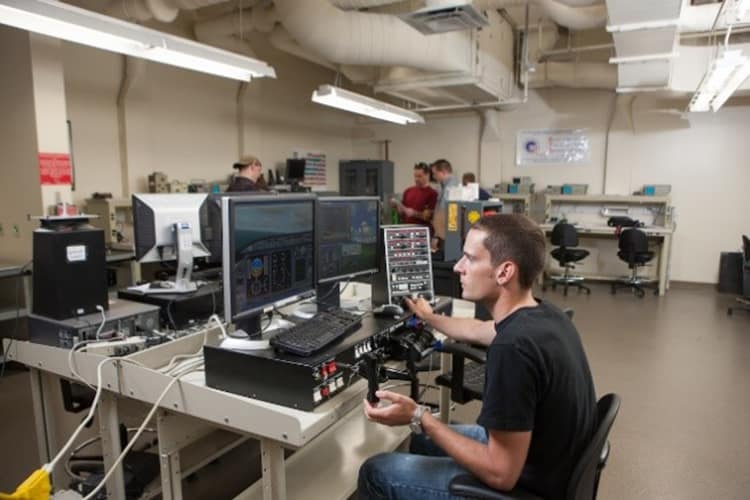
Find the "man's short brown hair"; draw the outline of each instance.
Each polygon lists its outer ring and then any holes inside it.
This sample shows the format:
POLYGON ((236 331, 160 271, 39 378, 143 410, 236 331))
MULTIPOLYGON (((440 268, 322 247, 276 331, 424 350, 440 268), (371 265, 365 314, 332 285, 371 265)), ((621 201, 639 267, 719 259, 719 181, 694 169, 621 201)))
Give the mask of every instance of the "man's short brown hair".
POLYGON ((444 172, 452 173, 452 167, 450 163, 450 162, 445 159, 438 159, 430 166, 436 169, 437 171, 444 172))
POLYGON ((419 162, 414 165, 414 170, 420 170, 424 173, 428 175, 430 174, 430 167, 424 162, 419 162))
POLYGON ((522 289, 530 289, 534 281, 544 270, 546 244, 544 234, 536 223, 526 216, 519 214, 497 214, 483 217, 471 227, 485 232, 484 246, 489 251, 492 265, 496 266, 505 261, 513 261, 518 268, 519 284, 522 289))

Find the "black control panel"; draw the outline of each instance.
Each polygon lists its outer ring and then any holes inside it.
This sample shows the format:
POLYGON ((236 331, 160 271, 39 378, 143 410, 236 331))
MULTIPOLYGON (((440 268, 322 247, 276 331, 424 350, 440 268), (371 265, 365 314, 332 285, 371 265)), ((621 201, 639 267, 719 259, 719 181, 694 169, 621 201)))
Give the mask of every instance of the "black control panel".
MULTIPOLYGON (((429 352, 433 339, 431 333, 411 315, 396 319, 365 315, 359 329, 317 354, 309 357, 297 356, 272 349, 252 351, 242 351, 210 346, 204 346, 206 383, 210 387, 301 410, 311 411, 343 391, 360 377, 369 378, 365 370, 369 366, 382 366, 382 361, 389 359, 420 359, 413 354, 429 352), (368 357, 371 364, 366 364, 368 357)), ((452 300, 441 296, 434 306, 435 311, 449 316, 452 312, 452 300)))
POLYGON ((384 257, 383 261, 384 269, 376 278, 373 284, 373 304, 395 304, 400 305, 404 297, 411 297, 422 296, 431 301, 434 296, 433 280, 429 236, 429 228, 420 226, 395 225, 383 227, 384 257))

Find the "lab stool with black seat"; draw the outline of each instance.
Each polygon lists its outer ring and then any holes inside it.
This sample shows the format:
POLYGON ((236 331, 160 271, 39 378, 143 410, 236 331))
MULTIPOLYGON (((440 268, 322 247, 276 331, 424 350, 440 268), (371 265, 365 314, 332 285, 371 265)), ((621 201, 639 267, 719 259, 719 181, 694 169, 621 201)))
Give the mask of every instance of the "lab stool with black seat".
POLYGON ((576 248, 578 245, 578 234, 575 226, 565 221, 560 221, 553 227, 551 237, 551 243, 558 247, 551 251, 552 257, 564 268, 564 272, 562 276, 550 276, 543 286, 544 292, 549 282, 554 290, 558 284, 563 285, 563 294, 567 296, 569 286, 573 286, 589 294, 591 293, 591 289, 582 284, 584 278, 581 276, 572 275, 570 270, 574 268, 574 263, 582 260, 589 255, 589 251, 581 248, 576 248))
POLYGON ((654 280, 638 276, 638 268, 643 267, 654 258, 655 253, 648 248, 648 239, 645 232, 636 228, 629 228, 622 231, 619 236, 618 244, 619 250, 617 255, 622 261, 626 262, 631 270, 631 275, 611 284, 611 293, 614 295, 619 288, 629 288, 640 298, 645 297, 645 288, 653 288, 654 294, 658 294, 658 283, 654 280))

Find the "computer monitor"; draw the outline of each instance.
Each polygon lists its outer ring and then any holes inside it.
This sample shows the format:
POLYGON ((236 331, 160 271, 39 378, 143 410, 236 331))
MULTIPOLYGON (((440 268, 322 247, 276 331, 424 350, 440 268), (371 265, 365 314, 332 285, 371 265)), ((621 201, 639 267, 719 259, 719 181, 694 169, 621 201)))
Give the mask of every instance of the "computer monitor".
POLYGON ((291 183, 299 182, 303 181, 305 176, 306 160, 304 159, 286 159, 287 179, 290 184, 291 183))
POLYGON ((315 216, 317 287, 317 302, 319 308, 328 309, 339 307, 340 303, 338 289, 340 281, 378 272, 378 248, 380 201, 378 197, 318 197, 316 204, 315 216))
POLYGON ((162 283, 159 287, 144 288, 143 293, 190 293, 197 289, 196 284, 191 281, 193 258, 209 256, 209 252, 202 240, 201 236, 200 212, 205 210, 206 194, 181 194, 132 194, 135 248, 135 258, 141 263, 177 260, 177 269, 175 281, 162 283))
POLYGON ((223 275, 225 318, 247 332, 252 337, 260 333, 260 316, 264 309, 278 302, 309 294, 314 288, 314 222, 315 198, 310 195, 278 195, 274 196, 235 196, 222 198, 223 246, 223 275))
POLYGON ((206 201, 206 210, 201 212, 201 232, 203 241, 210 253, 210 256, 206 257, 205 262, 210 265, 218 265, 222 263, 223 257, 222 232, 222 199, 227 197, 250 196, 268 196, 269 193, 264 191, 257 191, 253 192, 239 192, 219 193, 209 194, 206 201))

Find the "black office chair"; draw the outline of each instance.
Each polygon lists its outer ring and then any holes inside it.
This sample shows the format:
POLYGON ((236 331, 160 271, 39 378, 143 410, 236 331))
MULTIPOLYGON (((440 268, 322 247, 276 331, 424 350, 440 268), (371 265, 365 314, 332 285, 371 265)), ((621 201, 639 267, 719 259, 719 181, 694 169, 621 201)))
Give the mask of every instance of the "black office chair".
POLYGON ((732 315, 735 310, 742 310, 750 312, 750 239, 748 236, 742 235, 743 245, 743 255, 742 278, 743 288, 741 297, 736 297, 737 304, 728 308, 727 313, 728 315, 732 315))
MULTIPOLYGON (((575 226, 566 222, 558 222, 553 228, 551 236, 551 243, 558 247, 551 251, 552 257, 564 268, 564 272, 562 276, 550 276, 548 281, 552 284, 554 290, 558 284, 562 284, 564 288, 563 294, 567 296, 569 286, 573 286, 577 287, 579 291, 583 290, 588 294, 592 293, 590 289, 582 284, 583 277, 570 274, 570 270, 574 268, 573 263, 581 261, 589 255, 589 251, 584 249, 574 248, 578 246, 578 234, 575 226)), ((546 281, 542 288, 545 292, 547 285, 546 281)))
POLYGON ((622 260, 626 262, 631 270, 631 275, 611 284, 611 293, 614 295, 619 288, 630 288, 640 298, 645 297, 645 288, 654 288, 654 294, 658 294, 658 286, 656 282, 652 280, 638 276, 638 268, 643 266, 654 258, 654 252, 648 249, 648 240, 646 234, 642 230, 635 228, 629 228, 624 230, 620 233, 618 245, 619 247, 618 257, 622 260))
MULTIPOLYGON (((456 403, 465 404, 473 400, 482 400, 485 380, 486 349, 481 346, 475 346, 460 342, 445 342, 440 351, 452 354, 451 371, 439 375, 436 379, 436 384, 450 389, 450 400, 456 403)), ((572 321, 574 314, 574 309, 567 308, 563 311, 572 321)))
MULTIPOLYGON (((580 456, 574 468, 568 483, 565 496, 565 500, 596 500, 601 472, 606 465, 609 456, 610 446, 607 438, 621 404, 621 398, 616 394, 607 394, 600 399, 597 404, 598 424, 593 437, 580 456)), ((502 492, 490 488, 470 474, 463 474, 454 478, 449 485, 450 494, 462 497, 499 500, 542 500, 537 496, 518 486, 509 492, 502 492)))

